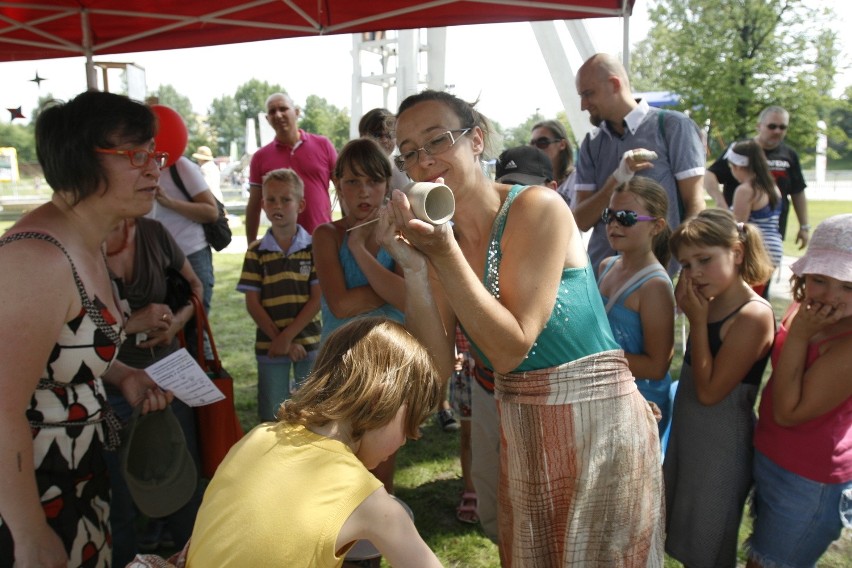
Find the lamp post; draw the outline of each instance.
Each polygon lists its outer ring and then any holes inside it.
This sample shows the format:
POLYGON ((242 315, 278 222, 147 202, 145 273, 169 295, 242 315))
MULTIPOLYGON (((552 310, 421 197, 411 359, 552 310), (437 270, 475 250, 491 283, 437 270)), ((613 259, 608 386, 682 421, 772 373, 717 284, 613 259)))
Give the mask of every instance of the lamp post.
POLYGON ((827 137, 826 133, 827 127, 826 123, 822 120, 818 120, 816 125, 818 130, 817 134, 815 165, 815 179, 817 183, 824 183, 826 175, 827 155, 826 157, 827 147, 827 137))

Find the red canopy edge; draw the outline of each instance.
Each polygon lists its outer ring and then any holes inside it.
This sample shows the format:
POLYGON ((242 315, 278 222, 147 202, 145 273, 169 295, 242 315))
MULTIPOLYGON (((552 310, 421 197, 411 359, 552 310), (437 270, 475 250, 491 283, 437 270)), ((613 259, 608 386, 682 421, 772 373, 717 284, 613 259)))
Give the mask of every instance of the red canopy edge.
POLYGON ((158 0, 44 0, 40 2, 0 1, 0 61, 12 61, 164 50, 295 37, 472 24, 629 16, 635 0, 546 0, 532 1, 510 0, 337 0, 158 0))

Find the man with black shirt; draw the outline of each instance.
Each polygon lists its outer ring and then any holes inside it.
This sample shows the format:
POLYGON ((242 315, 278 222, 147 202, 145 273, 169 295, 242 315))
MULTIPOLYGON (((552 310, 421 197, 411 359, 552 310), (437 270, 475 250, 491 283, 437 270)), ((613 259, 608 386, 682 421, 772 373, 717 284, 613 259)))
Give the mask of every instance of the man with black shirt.
MULTIPOLYGON (((781 106, 769 106, 760 113, 757 126, 757 135, 753 138, 763 149, 770 169, 784 198, 779 226, 781 234, 785 234, 790 199, 799 222, 799 229, 795 242, 800 244, 799 248, 804 249, 808 243, 810 226, 808 222, 807 201, 804 191, 806 186, 797 153, 783 142, 789 125, 789 113, 781 106)), ((705 172, 704 183, 705 190, 715 200, 717 207, 728 208, 732 202, 735 189, 739 184, 732 174, 723 153, 705 172), (719 190, 720 183, 724 189, 719 190)))

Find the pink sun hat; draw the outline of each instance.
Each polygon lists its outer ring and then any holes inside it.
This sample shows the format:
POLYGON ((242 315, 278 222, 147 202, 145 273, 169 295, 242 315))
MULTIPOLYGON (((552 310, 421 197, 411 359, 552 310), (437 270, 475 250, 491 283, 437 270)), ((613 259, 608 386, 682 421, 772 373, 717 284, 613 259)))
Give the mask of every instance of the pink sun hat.
POLYGON ((791 265, 792 272, 800 277, 806 274, 819 274, 847 282, 852 282, 852 214, 843 214, 827 218, 817 226, 809 242, 806 253, 791 265))

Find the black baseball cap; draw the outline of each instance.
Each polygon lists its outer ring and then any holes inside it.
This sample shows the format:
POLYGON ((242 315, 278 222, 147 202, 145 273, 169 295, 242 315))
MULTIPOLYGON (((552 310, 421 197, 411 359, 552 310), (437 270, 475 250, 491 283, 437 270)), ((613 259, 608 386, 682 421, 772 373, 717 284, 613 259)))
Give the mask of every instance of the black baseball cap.
POLYGON ((496 162, 496 173, 497 181, 504 183, 512 183, 528 185, 544 185, 554 179, 550 159, 544 152, 533 146, 525 145, 508 149, 501 153, 496 162))

